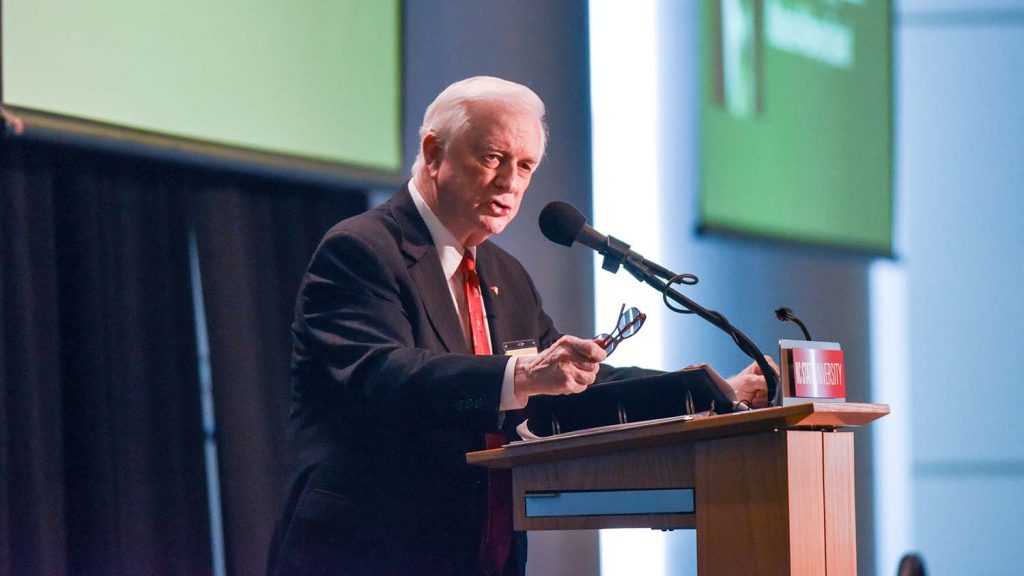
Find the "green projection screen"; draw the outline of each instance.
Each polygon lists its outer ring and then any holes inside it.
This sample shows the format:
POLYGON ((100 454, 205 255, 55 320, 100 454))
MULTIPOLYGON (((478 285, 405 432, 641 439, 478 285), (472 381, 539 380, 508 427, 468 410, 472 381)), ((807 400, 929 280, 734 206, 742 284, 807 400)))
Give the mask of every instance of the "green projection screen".
POLYGON ((892 238, 892 138, 891 3, 885 0, 704 0, 701 13, 701 180, 700 213, 702 230, 766 237, 890 254, 892 238))
POLYGON ((177 149, 196 143, 201 154, 208 150, 287 164, 294 159, 314 169, 351 168, 367 174, 394 175, 401 169, 401 0, 175 0, 93 0, 86 2, 59 0, 2 0, 2 96, 4 105, 26 115, 29 128, 38 112, 39 121, 74 118, 108 133, 110 128, 126 129, 117 133, 177 149))

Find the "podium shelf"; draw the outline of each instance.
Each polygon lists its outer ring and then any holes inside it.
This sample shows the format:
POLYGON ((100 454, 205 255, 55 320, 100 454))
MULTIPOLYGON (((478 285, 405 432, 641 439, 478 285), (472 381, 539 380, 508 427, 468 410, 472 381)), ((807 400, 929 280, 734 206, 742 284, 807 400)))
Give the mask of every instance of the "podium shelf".
POLYGON ((500 468, 629 450, 634 450, 674 442, 682 443, 782 429, 809 429, 825 431, 862 426, 889 414, 889 405, 864 403, 831 403, 810 403, 760 409, 701 418, 693 418, 684 416, 599 428, 525 442, 518 442, 495 449, 468 453, 466 457, 469 464, 492 468, 500 468))

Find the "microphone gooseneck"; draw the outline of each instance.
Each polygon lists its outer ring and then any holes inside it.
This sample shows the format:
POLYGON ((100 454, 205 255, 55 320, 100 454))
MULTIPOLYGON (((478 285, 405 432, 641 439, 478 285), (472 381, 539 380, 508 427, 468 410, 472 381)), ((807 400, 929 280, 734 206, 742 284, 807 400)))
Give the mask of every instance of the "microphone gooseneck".
MULTIPOLYGON (((687 311, 699 316, 728 334, 742 351, 758 365, 766 380, 769 405, 781 405, 781 389, 778 385, 778 375, 754 343, 720 313, 705 308, 673 289, 672 285, 680 276, 632 251, 629 245, 611 236, 605 236, 586 224, 586 219, 576 208, 565 202, 556 201, 550 203, 542 210, 539 220, 539 226, 545 237, 558 244, 571 247, 577 241, 605 256, 601 267, 615 274, 621 265, 636 278, 660 291, 666 300, 671 299, 687 311)), ((681 311, 669 306, 674 311, 681 311)))

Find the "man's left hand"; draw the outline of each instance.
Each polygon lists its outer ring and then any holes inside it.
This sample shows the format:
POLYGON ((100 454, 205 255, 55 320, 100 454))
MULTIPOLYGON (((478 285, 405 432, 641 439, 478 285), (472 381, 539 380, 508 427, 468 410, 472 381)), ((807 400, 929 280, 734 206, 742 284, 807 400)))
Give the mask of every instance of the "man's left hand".
MULTIPOLYGON (((737 400, 746 401, 753 409, 768 406, 767 388, 765 379, 761 369, 756 362, 753 362, 740 372, 726 380, 735 392, 737 400)), ((779 374, 779 369, 774 360, 769 356, 765 356, 766 362, 779 374)))

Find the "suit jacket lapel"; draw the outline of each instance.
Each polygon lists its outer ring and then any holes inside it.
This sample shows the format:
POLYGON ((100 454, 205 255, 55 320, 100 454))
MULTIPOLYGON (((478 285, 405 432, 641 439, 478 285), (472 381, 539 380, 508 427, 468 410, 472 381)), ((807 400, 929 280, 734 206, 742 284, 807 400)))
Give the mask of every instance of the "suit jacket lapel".
POLYGON ((416 285, 428 318, 435 332, 448 352, 467 354, 471 353, 466 342, 439 258, 432 242, 429 231, 419 215, 406 186, 393 198, 392 213, 402 232, 400 247, 405 256, 410 275, 416 285))

